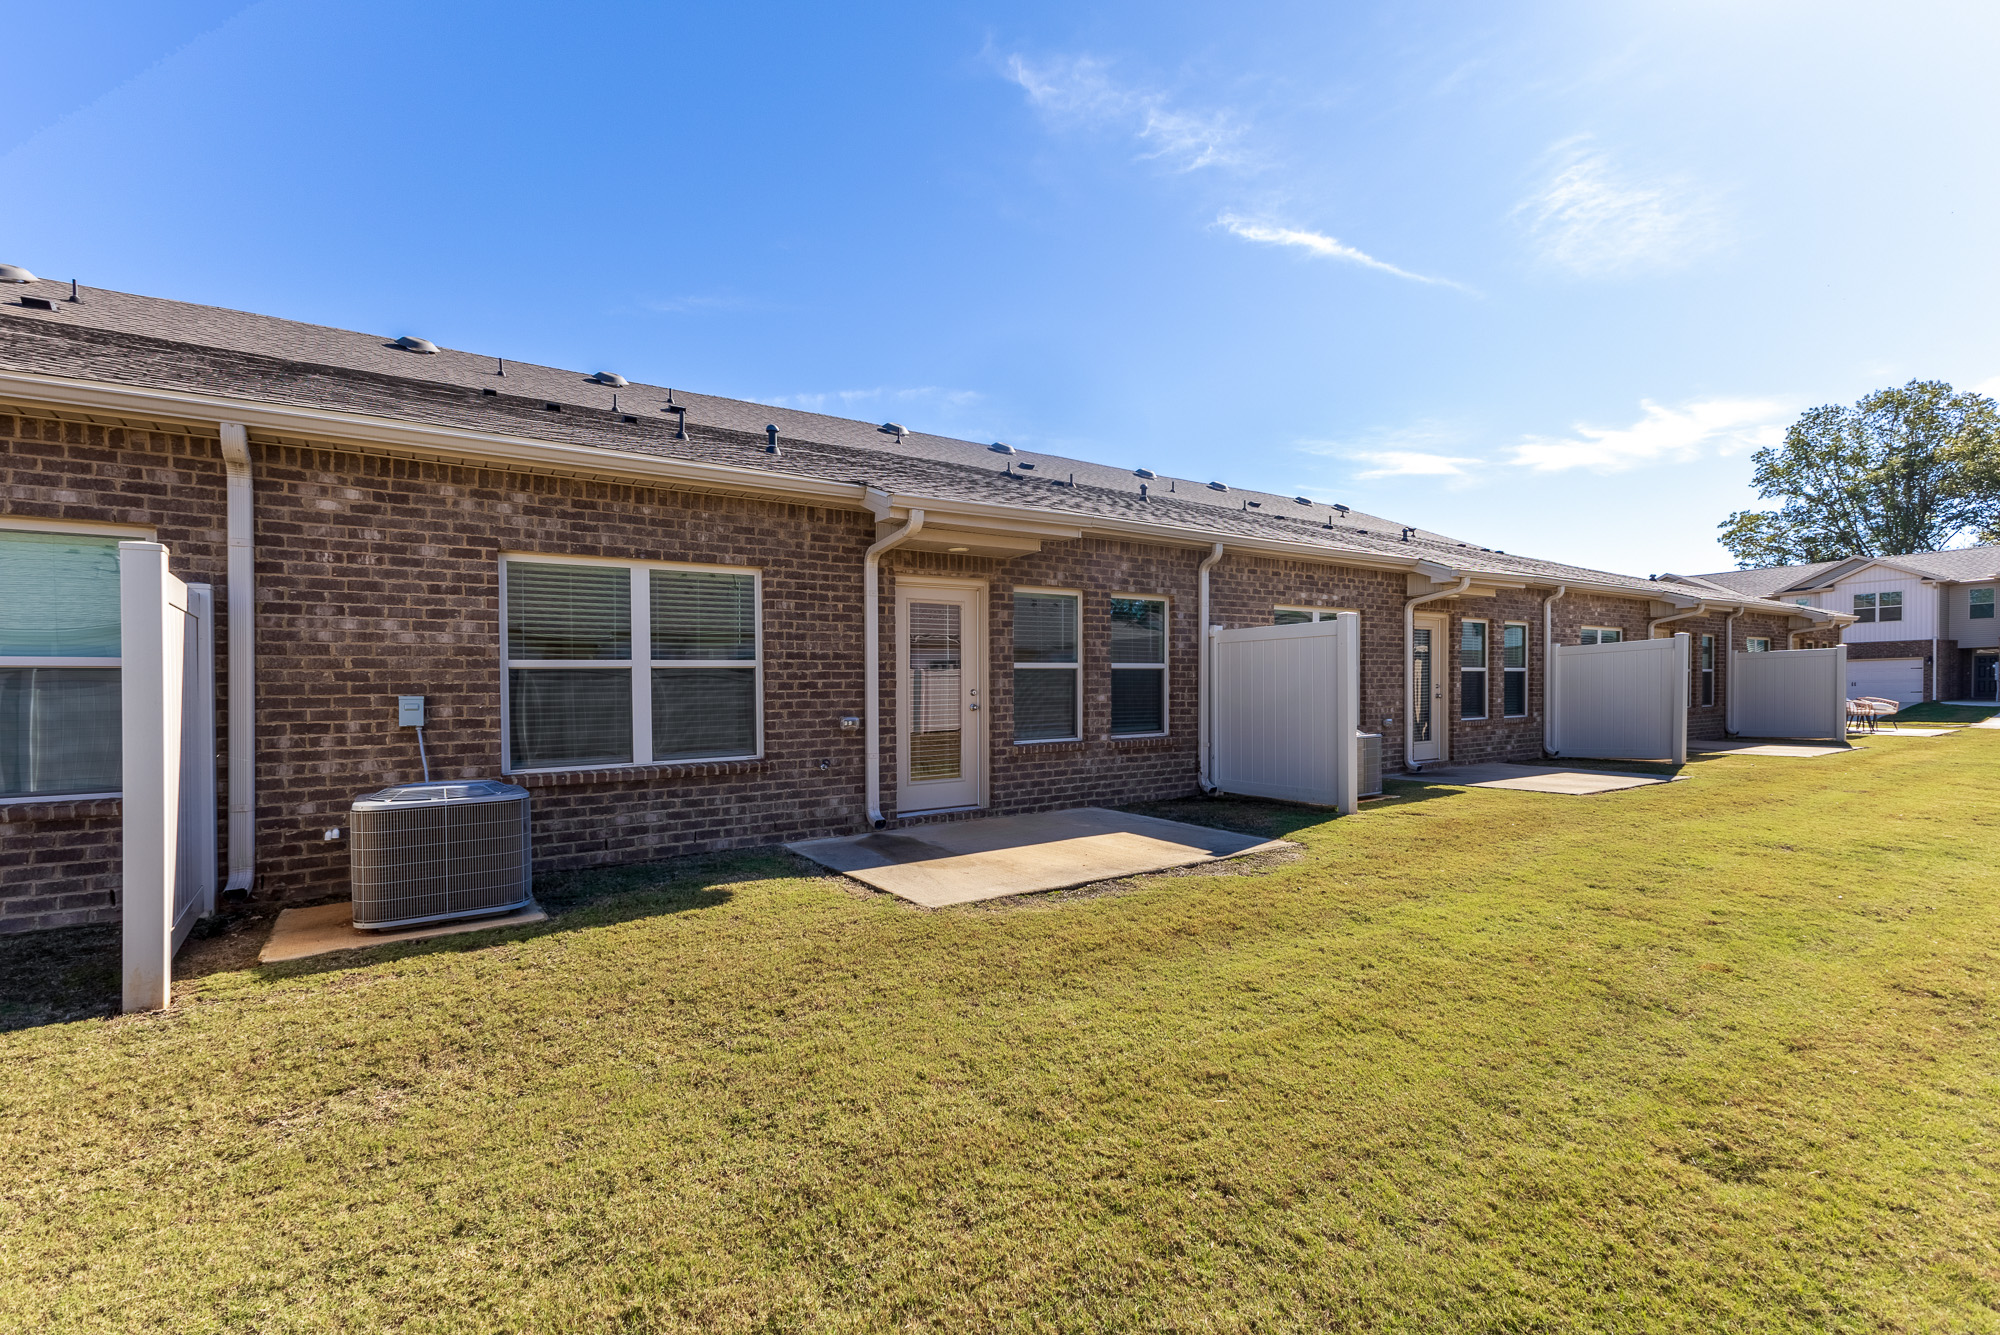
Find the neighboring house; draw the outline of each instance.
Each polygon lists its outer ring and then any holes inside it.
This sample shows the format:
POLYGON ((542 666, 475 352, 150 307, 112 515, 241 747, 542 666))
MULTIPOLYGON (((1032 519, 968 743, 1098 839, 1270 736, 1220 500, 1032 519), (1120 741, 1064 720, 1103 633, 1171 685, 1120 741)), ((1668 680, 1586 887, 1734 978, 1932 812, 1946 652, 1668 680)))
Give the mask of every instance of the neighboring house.
POLYGON ((1815 609, 1851 613, 1856 620, 1840 629, 1840 639, 1849 646, 1850 691, 1913 703, 1929 700, 2000 700, 2000 621, 1995 615, 1996 591, 2000 591, 2000 544, 1886 557, 1862 557, 1805 565, 1719 572, 1694 578, 1720 588, 1815 609))
POLYGON ((99 290, 32 281, 0 313, 0 931, 115 919, 119 841, 117 541, 164 542, 180 578, 214 585, 219 624, 217 710, 254 724, 220 736, 231 882, 286 896, 336 891, 346 883, 345 815, 356 794, 418 777, 417 737, 397 724, 397 696, 427 697, 430 770, 438 777, 508 776, 534 791, 534 855, 543 869, 629 861, 935 819, 1184 796, 1202 782, 1203 624, 1244 627, 1357 610, 1362 632, 1362 727, 1381 731, 1384 766, 1542 757, 1547 646, 1688 632, 1696 648, 1690 735, 1722 735, 1731 647, 1774 647, 1838 617, 1704 584, 1621 575, 1510 554, 1335 506, 1127 467, 1114 467, 513 362, 401 340, 99 290))

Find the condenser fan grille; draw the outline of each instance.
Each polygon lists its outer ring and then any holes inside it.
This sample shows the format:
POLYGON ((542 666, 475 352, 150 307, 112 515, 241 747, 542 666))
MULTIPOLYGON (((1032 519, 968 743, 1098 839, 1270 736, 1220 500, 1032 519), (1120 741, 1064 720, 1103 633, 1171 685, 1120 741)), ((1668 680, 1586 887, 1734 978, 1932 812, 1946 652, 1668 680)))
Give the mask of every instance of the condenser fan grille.
POLYGON ((466 795, 464 784, 432 795, 417 785, 367 796, 355 803, 351 821, 352 888, 355 926, 366 929, 402 926, 509 911, 529 904, 531 883, 527 791, 491 782, 476 795, 466 795))

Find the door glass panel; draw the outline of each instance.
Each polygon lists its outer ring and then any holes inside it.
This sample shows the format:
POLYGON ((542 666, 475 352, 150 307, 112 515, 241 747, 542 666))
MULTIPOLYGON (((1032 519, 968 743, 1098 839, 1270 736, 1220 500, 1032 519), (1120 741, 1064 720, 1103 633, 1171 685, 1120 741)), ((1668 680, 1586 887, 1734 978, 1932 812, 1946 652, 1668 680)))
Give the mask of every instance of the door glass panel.
POLYGON ((963 680, 961 608, 957 603, 909 603, 910 642, 908 648, 910 683, 910 776, 913 781, 958 779, 962 774, 963 680))
POLYGON ((1432 734, 1432 631, 1428 628, 1416 628, 1413 633, 1412 679, 1414 683, 1413 719, 1416 741, 1430 742, 1432 734))

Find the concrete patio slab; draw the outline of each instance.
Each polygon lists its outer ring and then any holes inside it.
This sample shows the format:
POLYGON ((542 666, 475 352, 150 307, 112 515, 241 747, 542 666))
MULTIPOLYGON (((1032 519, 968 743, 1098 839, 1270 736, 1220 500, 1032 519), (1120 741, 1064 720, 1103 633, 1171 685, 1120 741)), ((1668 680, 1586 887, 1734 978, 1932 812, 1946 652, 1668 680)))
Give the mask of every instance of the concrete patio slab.
POLYGON ((1805 758, 1852 753, 1861 748, 1846 744, 1756 739, 1734 739, 1702 742, 1692 749, 1701 754, 1732 754, 1805 758))
POLYGON ((1019 816, 995 817, 856 836, 808 840, 785 845, 789 850, 868 885, 926 907, 934 908, 1065 888, 1293 846, 1288 841, 1268 840, 1178 822, 1095 807, 1019 816))
POLYGON ((1420 776, 1395 776, 1388 781, 1432 783, 1453 786, 1492 788, 1567 795, 1589 795, 1674 782, 1673 778, 1664 776, 1526 765, 1497 762, 1424 771, 1420 776))
POLYGON ((381 931, 360 931, 352 925, 352 902, 336 903, 284 910, 279 914, 270 937, 259 954, 259 964, 295 960, 332 952, 546 921, 548 914, 535 904, 502 916, 462 920, 427 926, 381 931))

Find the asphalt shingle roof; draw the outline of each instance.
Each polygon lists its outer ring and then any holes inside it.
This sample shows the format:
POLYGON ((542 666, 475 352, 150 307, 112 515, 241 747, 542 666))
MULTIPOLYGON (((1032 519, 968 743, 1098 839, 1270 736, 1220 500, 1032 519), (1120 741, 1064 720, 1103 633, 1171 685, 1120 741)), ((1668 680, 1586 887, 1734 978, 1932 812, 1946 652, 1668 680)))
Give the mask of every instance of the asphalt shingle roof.
MULTIPOLYGON (((1628 589, 1637 597, 1670 592, 1710 598, 1724 585, 1636 577, 1495 551, 1418 527, 1403 541, 1404 525, 1381 517, 1261 492, 1209 490, 1205 481, 1167 477, 1140 479, 1127 469, 1024 450, 1005 456, 980 443, 918 433, 882 434, 874 424, 633 382, 613 389, 586 374, 449 349, 426 355, 399 348, 394 338, 91 288, 71 305, 67 285, 41 281, 14 291, 52 303, 53 311, 0 302, 0 366, 47 375, 215 395, 662 457, 728 464, 776 475, 865 484, 916 497, 1029 506, 1060 516, 1113 518, 1168 525, 1199 535, 1272 539, 1355 553, 1431 560, 1463 571, 1546 584, 1573 582, 1628 589), (690 441, 678 441, 670 403, 685 408, 690 441), (782 455, 764 453, 765 424, 779 427, 782 455)), ((1769 597, 1743 588, 1736 596, 1769 597)))
MULTIPOLYGON (((2000 544, 1985 545, 1879 558, 1933 579, 1954 582, 1976 582, 2000 580, 2000 544)), ((1863 557, 1846 560, 1722 572, 1696 577, 1756 597, 1773 598, 1788 590, 1819 588, 1829 574, 1863 557)))

